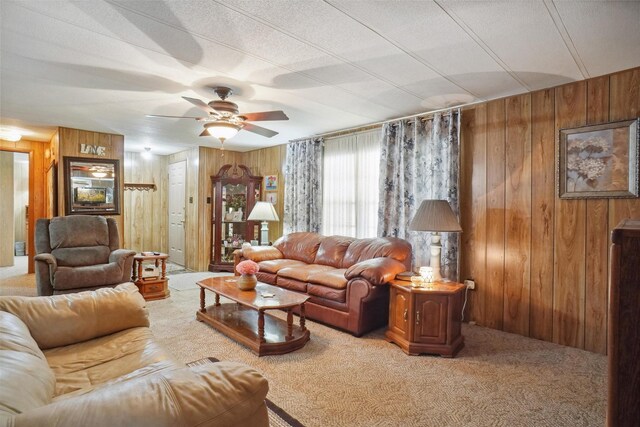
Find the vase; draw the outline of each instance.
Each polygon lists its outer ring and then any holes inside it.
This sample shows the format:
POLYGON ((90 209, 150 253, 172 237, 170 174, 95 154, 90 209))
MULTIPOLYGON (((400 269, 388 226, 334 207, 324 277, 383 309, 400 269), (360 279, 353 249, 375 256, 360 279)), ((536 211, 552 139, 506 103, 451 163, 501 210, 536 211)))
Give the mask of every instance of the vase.
POLYGON ((256 287, 257 283, 257 279, 255 275, 255 274, 248 275, 242 274, 237 280, 237 285, 239 290, 246 291, 252 290, 256 287))

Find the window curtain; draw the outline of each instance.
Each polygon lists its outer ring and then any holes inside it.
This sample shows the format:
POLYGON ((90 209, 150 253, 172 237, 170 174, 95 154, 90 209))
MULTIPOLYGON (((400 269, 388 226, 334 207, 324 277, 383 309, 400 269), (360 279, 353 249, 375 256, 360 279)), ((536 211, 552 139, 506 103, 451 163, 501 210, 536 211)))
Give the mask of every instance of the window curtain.
POLYGON ((379 162, 381 130, 379 128, 374 130, 332 138, 325 141, 324 158, 322 235, 340 235, 361 238, 377 236, 378 207, 379 195, 378 187, 379 175, 379 168, 375 167, 379 162))
MULTIPOLYGON (((448 201, 457 217, 459 218, 459 143, 460 109, 438 113, 429 118, 415 118, 388 123, 383 125, 380 162, 380 198, 378 232, 379 236, 393 236, 407 239, 413 246, 413 267, 428 265, 430 257, 429 249, 431 233, 410 231, 408 226, 423 199, 440 199, 448 201)), ((459 233, 442 233, 442 275, 452 280, 458 280, 458 261, 459 233)))
POLYGON ((285 183, 284 214, 284 234, 300 231, 320 232, 322 205, 322 162, 323 140, 319 138, 293 142, 287 144, 284 173, 285 183))

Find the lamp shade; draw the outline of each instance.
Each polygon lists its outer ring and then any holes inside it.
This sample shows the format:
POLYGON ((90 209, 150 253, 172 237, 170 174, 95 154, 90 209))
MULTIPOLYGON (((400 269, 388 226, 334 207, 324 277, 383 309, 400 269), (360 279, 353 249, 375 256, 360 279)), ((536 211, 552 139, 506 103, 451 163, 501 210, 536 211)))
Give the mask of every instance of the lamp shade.
POLYGON ((272 203, 263 201, 258 201, 254 206, 247 219, 251 221, 279 221, 279 218, 272 203))
POLYGON ((446 232, 461 232, 462 230, 455 215, 452 210, 449 204, 446 200, 423 200, 410 224, 410 230, 417 231, 446 232))

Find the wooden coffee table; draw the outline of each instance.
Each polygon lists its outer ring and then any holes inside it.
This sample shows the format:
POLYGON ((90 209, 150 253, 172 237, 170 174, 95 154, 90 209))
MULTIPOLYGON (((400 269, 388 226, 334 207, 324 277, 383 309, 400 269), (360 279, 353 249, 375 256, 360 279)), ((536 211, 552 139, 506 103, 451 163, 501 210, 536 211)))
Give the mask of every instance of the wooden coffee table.
POLYGON ((234 276, 218 277, 209 278, 196 282, 200 289, 200 309, 196 314, 196 319, 208 324, 230 338, 248 347, 259 356, 283 354, 302 348, 310 338, 310 331, 305 327, 304 304, 309 297, 304 295, 259 282, 253 291, 242 291, 237 288, 234 276), (287 321, 265 313, 265 310, 281 309, 287 312, 287 321), (205 303, 205 290, 215 293, 215 303, 207 307, 205 303), (300 318, 300 327, 293 327, 293 310, 299 306, 300 318), (234 303, 220 303, 220 296, 230 299, 234 303), (273 297, 264 297, 268 294, 273 294, 273 297))

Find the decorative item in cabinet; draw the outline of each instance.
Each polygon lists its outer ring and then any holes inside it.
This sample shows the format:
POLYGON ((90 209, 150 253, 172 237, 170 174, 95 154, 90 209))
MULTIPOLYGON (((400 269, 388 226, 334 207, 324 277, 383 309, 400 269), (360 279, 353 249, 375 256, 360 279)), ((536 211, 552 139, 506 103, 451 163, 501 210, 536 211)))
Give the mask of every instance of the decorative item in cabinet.
POLYGON ((253 221, 247 221, 247 216, 261 195, 262 177, 253 175, 248 167, 244 165, 234 165, 228 164, 221 167, 218 173, 211 177, 213 190, 212 197, 213 202, 212 213, 212 243, 210 251, 210 257, 209 271, 233 271, 233 252, 241 247, 244 242, 249 242, 258 238, 259 230, 259 222, 253 221))

